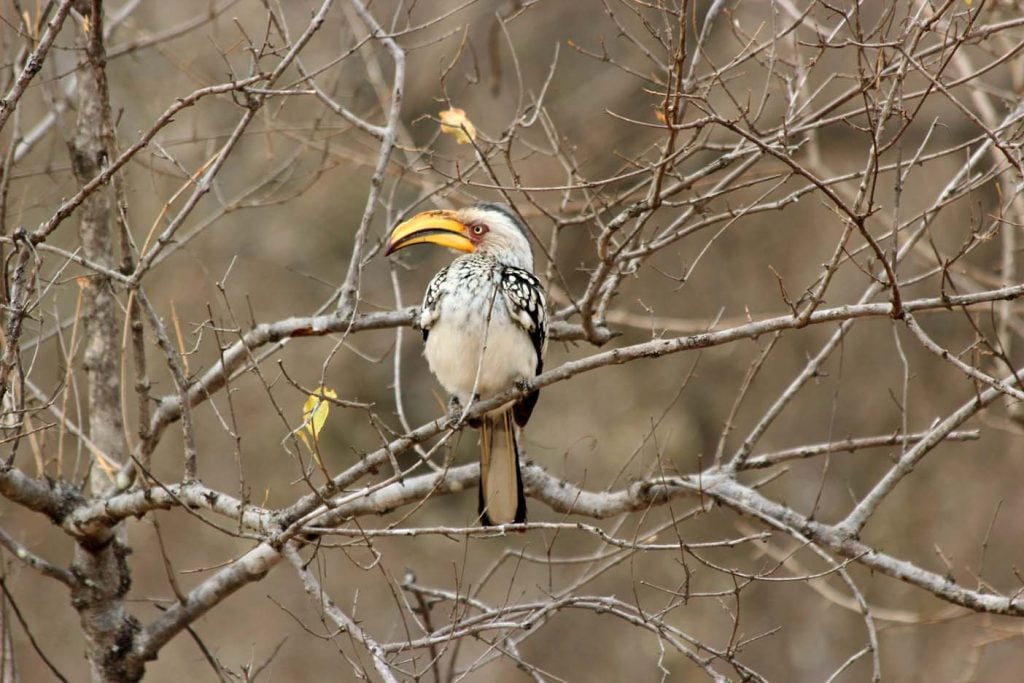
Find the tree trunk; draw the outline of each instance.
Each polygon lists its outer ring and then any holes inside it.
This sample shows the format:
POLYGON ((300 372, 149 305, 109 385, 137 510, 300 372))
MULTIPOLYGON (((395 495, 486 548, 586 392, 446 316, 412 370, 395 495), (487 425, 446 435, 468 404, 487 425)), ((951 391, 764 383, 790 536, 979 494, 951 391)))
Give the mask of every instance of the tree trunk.
MULTIPOLYGON (((71 598, 83 625, 92 677, 94 681, 133 681, 142 677, 143 665, 130 656, 139 622, 125 610, 124 598, 131 584, 123 524, 78 542, 73 563, 73 572, 80 581, 71 598)), ((121 315, 110 278, 93 273, 85 285, 83 320, 86 337, 84 368, 88 377, 89 437, 113 466, 119 466, 125 458, 125 436, 121 405, 120 354, 121 315)), ((82 51, 78 71, 77 119, 70 149, 73 173, 81 186, 103 170, 115 149, 105 68, 106 64, 101 0, 78 0, 75 7, 84 20, 76 33, 78 46, 82 51)), ((113 270, 118 267, 114 242, 112 193, 109 185, 95 190, 79 207, 79 231, 84 257, 113 270)), ((89 482, 92 496, 106 496, 115 487, 111 477, 94 459, 89 482)))
POLYGON ((11 619, 10 608, 6 595, 0 595, 0 683, 18 683, 19 679, 14 650, 12 633, 13 625, 11 619))

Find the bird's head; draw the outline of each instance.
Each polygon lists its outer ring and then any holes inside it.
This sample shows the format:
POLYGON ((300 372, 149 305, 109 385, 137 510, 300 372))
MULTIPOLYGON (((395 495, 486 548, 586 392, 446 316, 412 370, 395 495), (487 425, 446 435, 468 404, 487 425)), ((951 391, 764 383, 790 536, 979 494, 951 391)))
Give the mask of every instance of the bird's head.
POLYGON ((436 210, 423 212, 396 226, 388 240, 386 255, 412 245, 430 243, 469 253, 474 252, 493 256, 503 263, 532 270, 533 257, 526 229, 513 211, 504 204, 484 203, 458 210, 436 210))

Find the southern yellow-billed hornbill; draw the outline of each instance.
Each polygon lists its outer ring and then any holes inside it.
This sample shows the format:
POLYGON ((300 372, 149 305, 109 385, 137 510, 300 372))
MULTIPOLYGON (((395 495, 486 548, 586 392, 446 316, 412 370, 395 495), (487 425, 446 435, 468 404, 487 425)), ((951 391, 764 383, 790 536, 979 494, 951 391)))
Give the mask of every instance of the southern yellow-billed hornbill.
MULTIPOLYGON (((395 227, 388 241, 387 254, 414 244, 430 243, 466 252, 436 274, 427 287, 419 319, 425 342, 425 356, 434 375, 459 404, 466 407, 476 398, 486 399, 540 373, 546 338, 544 289, 532 272, 533 256, 525 227, 509 207, 501 204, 485 203, 456 211, 426 211, 395 227)), ((476 425, 480 430, 480 470, 479 513, 483 525, 518 523, 526 520, 526 506, 520 470, 516 431, 527 423, 538 397, 538 391, 486 414, 476 425)))

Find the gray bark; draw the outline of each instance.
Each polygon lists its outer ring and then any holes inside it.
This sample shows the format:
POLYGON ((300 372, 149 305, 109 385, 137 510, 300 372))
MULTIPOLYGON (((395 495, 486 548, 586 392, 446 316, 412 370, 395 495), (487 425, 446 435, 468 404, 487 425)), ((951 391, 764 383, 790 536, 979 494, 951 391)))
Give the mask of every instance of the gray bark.
POLYGON ((0 599, 0 683, 17 683, 19 679, 13 645, 12 630, 13 626, 10 613, 10 609, 5 596, 0 599))
MULTIPOLYGON (((132 585, 122 524, 77 540, 72 570, 78 582, 72 591, 72 603, 79 614, 85 636, 92 680, 99 681, 128 681, 140 679, 144 669, 139 659, 128 657, 139 628, 138 621, 125 610, 124 597, 132 585)), ((87 375, 90 439, 111 463, 123 463, 126 449, 121 401, 119 342, 122 320, 112 281, 104 274, 94 273, 89 277, 84 299, 83 321, 86 337, 84 367, 87 375)), ((79 62, 77 118, 69 149, 75 177, 81 186, 102 172, 115 152, 106 73, 101 0, 77 0, 75 10, 88 19, 89 35, 78 32, 77 42, 83 57, 79 62)), ((114 241, 112 192, 109 186, 99 188, 84 200, 79 210, 79 233, 85 257, 114 271, 118 266, 114 241)), ((94 463, 88 483, 93 496, 106 496, 113 491, 113 482, 104 470, 94 463)))

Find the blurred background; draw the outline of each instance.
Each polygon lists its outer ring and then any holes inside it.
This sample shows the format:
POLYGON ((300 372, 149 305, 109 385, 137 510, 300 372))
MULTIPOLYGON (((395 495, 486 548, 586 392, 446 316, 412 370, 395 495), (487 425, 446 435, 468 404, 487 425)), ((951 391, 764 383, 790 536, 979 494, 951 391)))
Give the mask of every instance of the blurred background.
MULTIPOLYGON (((672 62, 680 20, 658 2, 394 2, 368 7, 408 53, 399 138, 373 218, 358 304, 363 313, 417 304, 427 281, 452 255, 437 249, 409 250, 391 262, 376 249, 396 221, 418 209, 511 199, 531 225, 539 271, 559 312, 582 295, 595 270, 601 225, 648 192, 659 147, 665 144, 663 66, 672 62), (480 133, 474 146, 440 133, 438 113, 461 107, 480 133), (494 181, 527 188, 559 187, 625 175, 624 179, 571 190, 493 190, 494 181)), ((977 36, 945 51, 937 28, 915 42, 909 26, 934 12, 926 3, 780 3, 723 3, 705 34, 686 122, 712 111, 786 149, 852 204, 872 149, 870 130, 893 86, 904 94, 886 126, 882 165, 920 156, 918 165, 872 179, 869 228, 888 250, 892 226, 927 227, 919 246, 899 267, 904 299, 986 290, 1011 282, 1004 233, 1021 229, 1012 199, 1022 178, 995 154, 954 180, 987 137, 978 121, 1003 120, 1021 97, 1024 32, 1015 3, 947 3, 937 21, 951 42, 973 29, 977 36), (922 58, 949 86, 943 94, 914 68, 888 73, 871 92, 842 98, 863 73, 938 44, 922 58), (868 48, 851 43, 855 23, 869 34, 868 48), (805 129, 768 134, 793 120, 805 129)), ((637 606, 717 650, 739 648, 738 659, 772 681, 823 681, 866 644, 865 627, 845 585, 818 556, 783 534, 730 547, 625 553, 586 533, 539 530, 502 538, 432 537, 325 540, 315 560, 328 593, 382 643, 419 637, 402 582, 471 594, 492 604, 529 603, 567 594, 610 596, 637 606)), ((268 101, 147 281, 147 294, 168 321, 177 320, 193 377, 252 324, 313 313, 331 302, 346 273, 379 145, 312 95, 297 94, 268 101)), ((815 284, 847 225, 831 200, 814 188, 771 210, 745 211, 808 186, 778 159, 765 153, 717 193, 726 171, 699 174, 742 140, 721 124, 681 132, 670 180, 698 175, 654 213, 643 240, 692 211, 684 227, 730 210, 734 216, 685 233, 623 273, 607 309, 608 348, 783 316, 815 284)), ((592 371, 545 388, 525 436, 526 458, 588 491, 617 490, 660 472, 691 474, 732 453, 838 326, 825 324, 592 371)), ((418 331, 390 329, 294 340, 196 410, 200 477, 206 485, 269 508, 285 507, 308 490, 290 433, 301 425, 305 390, 322 384, 373 408, 333 408, 320 439, 325 468, 334 474, 382 444, 382 435, 402 434, 396 395, 412 427, 439 416, 448 400, 425 367, 418 331)), ((862 535, 870 545, 972 587, 1010 595, 1021 588, 1021 427, 1011 406, 999 401, 965 426, 973 438, 938 445, 882 505, 862 535)), ((288 49, 268 11, 296 37, 318 3, 138 3, 110 33, 108 74, 120 148, 128 147, 180 96, 251 72, 254 45, 268 44, 262 69, 288 49)), ((924 350, 903 324, 883 317, 860 320, 758 441, 755 454, 854 437, 923 431, 973 396, 977 387, 958 369, 924 350)), ((1024 663, 1020 620, 970 612, 852 563, 847 569, 877 616, 880 659, 885 680, 1014 680, 1024 663)), ((350 657, 370 668, 366 652, 325 623, 284 566, 228 599, 194 626, 195 636, 233 677, 270 659, 261 680, 354 680, 350 657)), ((700 670, 649 631, 601 610, 564 608, 520 641, 518 654, 548 680, 691 680, 700 670)), ((178 192, 223 143, 241 115, 241 98, 224 94, 185 110, 124 171, 128 223, 139 245, 182 207, 178 192)), ((147 622, 172 598, 167 571, 187 590, 253 545, 204 524, 202 515, 173 510, 129 522, 132 610, 147 622)), ((59 122, 11 167, 6 229, 39 225, 76 189, 61 129, 73 107, 63 104, 77 58, 68 28, 18 111, 22 133, 55 111, 59 122)), ((338 2, 301 56, 302 68, 350 112, 379 124, 393 83, 393 64, 348 3, 338 2)), ((840 520, 900 455, 899 445, 799 460, 741 476, 767 497, 827 523, 840 520)), ((5 557, 5 580, 41 650, 70 681, 88 678, 81 632, 66 592, 5 557)), ((657 541, 717 542, 761 531, 755 522, 705 500, 685 499, 605 521, 563 516, 532 500, 529 520, 592 522, 624 539, 677 519, 657 541)), ((989 305, 919 314, 920 324, 949 350, 997 377, 1008 371, 982 338, 1019 362, 1020 306, 989 305)), ((33 382, 60 401, 80 269, 51 256, 45 272, 53 279, 27 331, 33 382)), ((468 638, 440 653, 440 668, 474 681, 518 681, 530 676, 509 657, 470 669, 495 652, 487 639, 468 638)), ((879 268, 857 235, 847 244, 822 307, 858 302, 879 268)), ((66 566, 72 546, 47 520, 3 501, 3 526, 35 552, 66 566)), ((147 669, 147 681, 218 680, 196 639, 183 633, 147 669)), ((473 526, 477 492, 428 498, 402 526, 473 526)), ((181 479, 181 434, 172 427, 153 456, 154 475, 169 483, 181 479)), ((23 681, 52 677, 19 627, 13 640, 23 681)), ((550 342, 547 368, 599 351, 584 340, 550 342)), ((692 2, 685 19, 688 68, 711 2, 692 2)), ((52 463, 56 434, 44 430, 15 463, 34 472, 33 451, 52 463)), ((441 453, 459 465, 476 457, 476 433, 466 430, 441 453)), ((13 53, 20 14, 39 9, 6 2, 0 38, 13 53)), ((89 453, 70 437, 62 455, 65 476, 83 476, 89 453)), ((156 346, 149 357, 156 396, 175 392, 156 346)), ((77 360, 68 411, 81 423, 85 409, 77 360)), ((870 657, 861 657, 836 680, 869 680, 870 657)), ((404 520, 408 508, 357 523, 374 529, 404 520)), ((428 652, 415 651, 406 666, 431 681, 428 652)), ((71 251, 79 239, 69 223, 51 241, 71 251)), ((459 612, 444 601, 431 611, 435 628, 459 612)), ((275 87, 304 89, 293 68, 275 87)))

